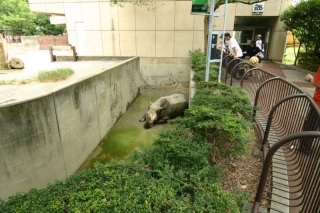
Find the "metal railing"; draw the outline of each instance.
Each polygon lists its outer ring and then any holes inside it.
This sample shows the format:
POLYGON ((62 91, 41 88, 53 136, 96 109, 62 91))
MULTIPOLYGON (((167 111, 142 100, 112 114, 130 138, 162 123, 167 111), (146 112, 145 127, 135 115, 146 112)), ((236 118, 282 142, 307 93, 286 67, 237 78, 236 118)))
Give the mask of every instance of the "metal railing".
POLYGON ((292 213, 297 212, 312 213, 316 213, 320 212, 320 181, 319 183, 320 165, 319 159, 320 153, 320 132, 316 131, 305 131, 286 136, 274 144, 269 150, 264 161, 257 192, 253 206, 252 213, 258 213, 262 202, 267 204, 264 206, 275 212, 288 212, 292 213), (312 146, 312 152, 308 153, 294 148, 302 145, 304 142, 312 146), (283 156, 279 157, 278 150, 282 150, 283 156), (283 175, 287 175, 287 180, 282 179, 283 175), (281 167, 281 164, 285 164, 286 170, 281 167), (273 176, 277 178, 271 180, 269 176, 273 176), (275 162, 277 162, 278 166, 274 166, 275 162), (285 184, 286 181, 290 184, 289 185, 285 184), (272 195, 270 200, 270 195, 272 195))
POLYGON ((262 140, 262 146, 264 163, 259 185, 252 213, 258 213, 260 205, 266 207, 272 212, 320 212, 320 162, 319 158, 320 154, 320 134, 319 130, 320 122, 320 112, 318 107, 309 95, 305 93, 302 89, 280 77, 253 66, 239 59, 233 59, 226 56, 223 61, 224 75, 224 82, 232 86, 241 86, 248 94, 254 106, 253 117, 258 124, 262 140))
POLYGON ((318 131, 319 129, 320 111, 318 107, 309 95, 302 93, 288 96, 283 98, 274 105, 269 112, 269 114, 265 129, 264 130, 264 135, 262 139, 262 148, 265 157, 268 151, 268 147, 273 144, 276 140, 295 133, 305 131, 318 131))

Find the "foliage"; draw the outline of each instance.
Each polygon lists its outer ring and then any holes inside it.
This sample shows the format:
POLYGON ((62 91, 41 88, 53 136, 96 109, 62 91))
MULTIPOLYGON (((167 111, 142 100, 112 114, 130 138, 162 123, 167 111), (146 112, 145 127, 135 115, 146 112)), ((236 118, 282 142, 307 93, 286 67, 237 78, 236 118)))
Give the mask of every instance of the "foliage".
POLYGON ((34 22, 35 18, 35 14, 31 12, 30 13, 29 6, 26 0, 0 0, 0 29, 3 29, 4 31, 14 35, 33 35, 36 30, 36 26, 34 22))
POLYGON ((73 74, 74 74, 74 71, 72 69, 68 68, 57 68, 57 69, 46 71, 41 71, 38 73, 38 77, 37 77, 40 82, 56 81, 63 80, 67 79, 67 78, 73 74))
POLYGON ((4 30, 5 34, 18 35, 57 35, 62 34, 65 28, 66 27, 56 26, 50 24, 49 15, 41 14, 30 12, 29 6, 27 0, 0 0, 0 29, 4 30))
MULTIPOLYGON (((193 79, 195 82, 199 82, 204 80, 205 79, 206 65, 206 57, 199 48, 198 50, 190 51, 189 50, 189 54, 191 59, 191 68, 195 71, 193 79)), ((219 67, 216 65, 211 63, 210 65, 209 76, 209 80, 211 81, 215 81, 218 79, 218 75, 219 67)))
POLYGON ((310 0, 306 1, 302 1, 295 6, 291 6, 283 12, 284 13, 280 16, 280 20, 284 23, 286 30, 290 30, 295 37, 299 40, 300 44, 298 52, 296 56, 295 65, 299 56, 299 51, 302 44, 305 48, 306 54, 304 54, 304 59, 300 60, 299 64, 305 65, 309 63, 313 63, 317 64, 318 56, 319 58, 320 41, 318 38, 320 33, 320 29, 316 27, 320 25, 320 13, 317 11, 320 11, 320 0, 310 0))
POLYGON ((65 27, 61 26, 57 26, 50 24, 50 22, 49 15, 43 14, 37 14, 36 16, 35 23, 37 26, 37 34, 42 35, 59 35, 64 33, 65 27))
POLYGON ((200 138, 207 138, 214 146, 215 155, 214 158, 233 156, 241 154, 245 154, 248 149, 250 140, 252 137, 250 130, 251 123, 250 119, 251 117, 252 107, 245 92, 240 89, 230 87, 226 85, 214 82, 202 82, 197 85, 197 91, 193 99, 192 106, 185 112, 186 116, 184 119, 177 119, 172 122, 179 123, 183 126, 191 131, 200 135, 200 138))
MULTIPOLYGON (((263 2, 268 1, 266 0, 229 0, 228 2, 229 4, 234 3, 239 3, 251 5, 252 4, 263 2)), ((221 5, 225 4, 225 0, 215 0, 215 6, 214 10, 218 9, 221 5)))
MULTIPOLYGON (((224 139, 234 143, 233 147, 243 143, 237 141, 237 135, 244 128, 243 124, 248 125, 247 121, 241 120, 247 113, 233 102, 247 103, 241 91, 234 91, 228 86, 210 82, 206 84, 202 83, 197 91, 193 104, 186 114, 185 118, 180 120, 176 129, 162 133, 156 138, 152 146, 148 148, 143 152, 133 152, 130 157, 125 160, 103 164, 96 164, 94 168, 71 176, 66 180, 53 183, 42 189, 33 189, 26 193, 20 193, 9 198, 7 202, 0 202, 0 212, 111 212, 231 212, 239 212, 244 201, 249 199, 239 191, 227 193, 218 185, 220 168, 211 160, 216 157, 215 147, 220 145, 211 141, 209 137, 204 137, 203 132, 215 131, 214 135, 225 134, 224 139), (219 112, 230 105, 230 110, 224 111, 229 115, 213 115, 224 124, 209 126, 213 121, 210 112, 219 112), (212 93, 216 87, 220 88, 223 94, 231 93, 226 97, 212 93), (204 114, 193 115, 197 111, 204 114), (199 123, 190 121, 195 118, 199 123), (205 94, 205 100, 201 101, 205 94), (239 112, 242 116, 236 116, 239 112), (205 107, 206 103, 210 105, 205 107)), ((238 154, 243 152, 241 148, 232 150, 232 154, 238 154)), ((223 140, 221 144, 227 145, 223 140)))
MULTIPOLYGON (((249 119, 252 111, 249 99, 241 89, 236 89, 226 85, 213 82, 198 82, 196 92, 191 106, 185 113, 185 117, 171 121, 177 124, 175 129, 159 134, 155 139, 153 145, 142 152, 135 151, 125 160, 111 162, 104 164, 95 164, 94 168, 72 175, 65 180, 52 183, 41 189, 33 189, 26 193, 19 193, 11 197, 5 202, 0 200, 0 211, 5 213, 14 212, 18 213, 30 212, 121 212, 196 212, 239 213, 244 202, 249 200, 248 195, 240 191, 226 192, 219 185, 219 177, 221 168, 218 159, 243 154, 247 149, 251 133, 249 128, 252 124, 249 119)), ((192 66, 196 68, 196 63, 202 59, 201 53, 192 58, 192 66)))

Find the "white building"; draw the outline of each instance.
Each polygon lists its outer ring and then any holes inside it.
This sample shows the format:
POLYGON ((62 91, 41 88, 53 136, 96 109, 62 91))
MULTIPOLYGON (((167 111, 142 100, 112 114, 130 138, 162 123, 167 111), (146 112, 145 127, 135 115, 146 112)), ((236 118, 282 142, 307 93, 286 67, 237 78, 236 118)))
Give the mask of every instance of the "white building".
MULTIPOLYGON (((75 46, 79 55, 124 56, 141 56, 141 71, 146 76, 145 80, 155 83, 165 83, 161 80, 164 75, 175 75, 184 72, 189 66, 188 54, 190 50, 204 48, 204 16, 190 14, 192 2, 183 0, 154 1, 154 7, 143 6, 141 7, 130 4, 126 4, 124 8, 113 6, 109 1, 99 0, 29 0, 30 10, 54 15, 51 19, 52 24, 65 24, 67 29, 69 43, 75 46)), ((258 15, 252 13, 254 6, 243 4, 228 4, 226 32, 237 31, 239 42, 244 49, 248 44, 248 40, 255 39, 257 34, 261 34, 266 43, 267 58, 281 61, 284 53, 287 32, 283 29, 283 24, 278 20, 281 14, 294 0, 269 0, 264 2, 263 13, 258 15)), ((214 26, 215 30, 222 30, 223 18, 215 18, 214 26)), ((215 12, 224 13, 224 4, 215 12)), ((179 81, 178 77, 172 81, 179 81)))

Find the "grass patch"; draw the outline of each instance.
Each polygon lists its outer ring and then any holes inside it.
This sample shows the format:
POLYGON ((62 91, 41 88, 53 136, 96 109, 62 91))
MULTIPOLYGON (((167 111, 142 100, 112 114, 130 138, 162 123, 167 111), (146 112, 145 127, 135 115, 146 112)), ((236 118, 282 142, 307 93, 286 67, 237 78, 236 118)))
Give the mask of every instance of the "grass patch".
MULTIPOLYGON (((285 64, 290 64, 290 65, 294 64, 295 57, 294 52, 294 48, 292 47, 288 47, 288 49, 287 47, 284 55, 283 62, 285 64)), ((297 50, 299 48, 296 48, 296 52, 297 50)))
POLYGON ((57 69, 46 71, 39 71, 38 76, 39 77, 37 77, 40 82, 44 82, 55 81, 64 80, 66 79, 73 74, 74 74, 74 71, 70 68, 57 68, 57 69))
POLYGON ((0 85, 21 85, 30 83, 35 81, 35 79, 13 79, 11 80, 0 80, 0 85))
MULTIPOLYGON (((320 59, 316 58, 315 60, 311 59, 311 56, 306 57, 308 58, 307 62, 305 62, 305 58, 306 52, 304 47, 301 47, 299 57, 297 61, 297 66, 304 69, 314 72, 316 72, 320 62, 320 59)), ((295 60, 294 49, 294 47, 287 47, 284 55, 283 62, 285 64, 293 65, 295 60)), ((298 51, 298 47, 296 47, 296 52, 298 51)))

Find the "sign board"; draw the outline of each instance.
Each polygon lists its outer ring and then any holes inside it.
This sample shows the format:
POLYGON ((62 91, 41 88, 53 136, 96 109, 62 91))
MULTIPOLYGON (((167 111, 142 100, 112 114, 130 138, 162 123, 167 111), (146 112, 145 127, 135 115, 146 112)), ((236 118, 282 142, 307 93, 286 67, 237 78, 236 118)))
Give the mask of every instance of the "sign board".
POLYGON ((260 3, 257 3, 253 4, 252 13, 253 14, 263 14, 264 8, 264 2, 260 3))
POLYGON ((198 14, 207 14, 208 12, 208 0, 192 0, 192 8, 191 13, 198 14))
POLYGON ((212 41, 211 45, 212 43, 211 47, 210 60, 212 60, 216 59, 217 49, 218 34, 212 34, 212 41))

